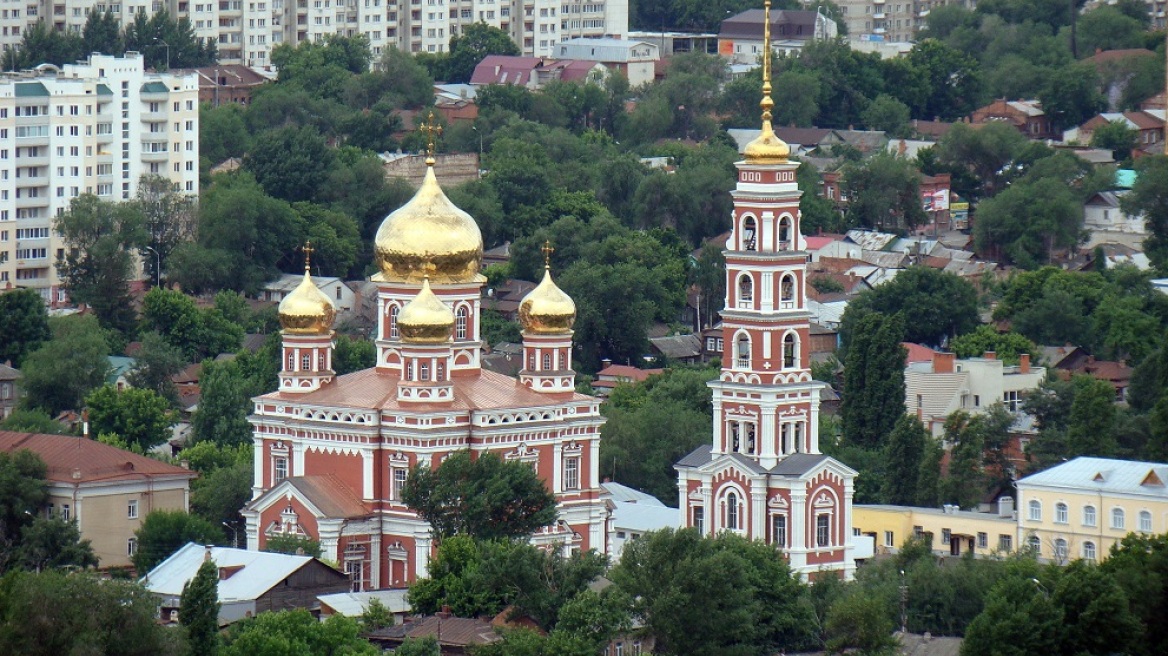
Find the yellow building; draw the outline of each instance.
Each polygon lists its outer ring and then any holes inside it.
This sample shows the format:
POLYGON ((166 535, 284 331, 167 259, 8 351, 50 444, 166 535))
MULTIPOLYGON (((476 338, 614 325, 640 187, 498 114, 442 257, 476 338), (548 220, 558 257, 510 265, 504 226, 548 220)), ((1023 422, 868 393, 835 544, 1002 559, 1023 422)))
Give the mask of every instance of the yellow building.
POLYGON ((1036 550, 1041 559, 1062 563, 1079 558, 1093 560, 1105 558, 1111 546, 1131 532, 1158 534, 1168 531, 1168 464, 1081 457, 1017 481, 1019 535, 1025 544, 1036 550))
POLYGON ((1017 525, 1012 512, 995 514, 960 510, 955 506, 940 508, 928 508, 890 505, 853 505, 853 530, 856 535, 868 535, 874 537, 877 554, 895 554, 909 536, 930 533, 934 550, 937 554, 958 556, 971 551, 976 554, 1006 553, 1016 550, 1017 525))
POLYGON ((128 567, 137 547, 134 535, 144 518, 153 510, 189 510, 189 481, 197 475, 192 471, 139 455, 83 437, 35 434, 0 431, 0 452, 28 450, 38 455, 46 464, 49 496, 46 512, 77 522, 81 537, 89 540, 101 568, 128 567))

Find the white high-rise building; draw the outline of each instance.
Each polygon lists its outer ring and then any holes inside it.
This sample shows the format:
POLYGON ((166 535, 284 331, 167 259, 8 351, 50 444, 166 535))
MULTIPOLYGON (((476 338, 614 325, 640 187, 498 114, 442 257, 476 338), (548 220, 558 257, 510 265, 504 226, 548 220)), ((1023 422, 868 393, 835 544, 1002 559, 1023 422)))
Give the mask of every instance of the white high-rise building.
MULTIPOLYGON (((221 63, 262 67, 271 64, 271 51, 277 44, 319 40, 328 34, 367 36, 375 59, 389 46, 408 52, 446 52, 451 38, 471 23, 482 22, 506 31, 526 56, 553 56, 556 44, 571 37, 628 37, 629 0, 503 0, 182 0, 121 2, 109 0, 0 0, 0 47, 7 49, 18 45, 24 32, 42 18, 56 29, 80 32, 91 9, 113 12, 125 26, 139 10, 150 14, 165 9, 175 18, 188 18, 197 37, 216 40, 221 63)), ((151 47, 167 48, 161 43, 151 47)))
POLYGON ((43 66, 36 71, 0 76, 0 288, 15 286, 37 289, 49 303, 64 301, 55 264, 65 247, 52 229, 53 219, 66 211, 72 199, 89 192, 105 200, 124 201, 135 197, 141 175, 154 174, 169 178, 177 190, 193 195, 198 193, 198 86, 195 74, 178 75, 145 73, 141 54, 128 52, 124 59, 94 54, 87 62, 62 67, 43 66))

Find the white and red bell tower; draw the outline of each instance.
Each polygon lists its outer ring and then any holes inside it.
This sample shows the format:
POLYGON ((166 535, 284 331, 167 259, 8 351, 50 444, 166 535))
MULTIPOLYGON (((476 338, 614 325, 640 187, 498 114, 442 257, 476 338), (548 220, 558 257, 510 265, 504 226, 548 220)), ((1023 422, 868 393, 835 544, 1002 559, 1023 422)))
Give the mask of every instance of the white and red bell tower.
POLYGON ((789 148, 772 129, 769 69, 769 0, 766 1, 765 36, 761 135, 746 147, 743 161, 737 162, 738 180, 733 192, 732 231, 725 248, 727 284, 722 320, 724 344, 722 368, 718 379, 709 383, 713 397, 713 442, 696 450, 678 462, 680 503, 685 525, 710 536, 727 530, 774 545, 786 555, 793 570, 808 578, 829 570, 849 577, 854 569, 851 541, 853 482, 856 472, 820 452, 818 439, 820 383, 811 378, 808 344, 810 329, 805 290, 807 254, 800 226, 800 191, 795 180, 798 164, 788 161, 789 148))

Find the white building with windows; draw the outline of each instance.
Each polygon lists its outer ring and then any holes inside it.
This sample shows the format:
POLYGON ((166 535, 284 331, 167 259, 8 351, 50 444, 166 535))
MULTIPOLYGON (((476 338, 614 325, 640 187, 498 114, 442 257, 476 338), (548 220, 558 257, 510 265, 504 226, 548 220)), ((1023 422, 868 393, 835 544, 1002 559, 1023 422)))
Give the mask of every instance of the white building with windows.
POLYGON ((1080 457, 1017 481, 1018 521, 1020 544, 1036 551, 1040 559, 1061 563, 1080 558, 1092 560, 1103 559, 1112 546, 1130 533, 1154 535, 1168 532, 1168 464, 1086 457, 1080 457))
POLYGON ((198 193, 198 85, 197 76, 145 73, 141 54, 129 53, 123 58, 95 55, 85 62, 58 68, 46 65, 32 71, 0 76, 0 288, 9 285, 37 289, 48 302, 64 302, 54 262, 64 254, 63 245, 52 230, 53 219, 66 211, 73 199, 88 192, 110 202, 134 199, 141 176, 152 174, 170 178, 176 189, 193 195, 198 193))
POLYGON ((1046 371, 1044 367, 1032 366, 1029 355, 1023 354, 1019 364, 1007 366, 992 353, 986 353, 983 357, 958 360, 955 354, 937 352, 930 361, 908 363, 905 369, 906 411, 916 415, 935 437, 942 434, 945 421, 951 413, 961 410, 976 415, 984 412, 996 402, 1001 402, 1011 411, 1018 412, 1023 394, 1039 387, 1045 379, 1046 371))
POLYGON ((390 46, 408 52, 447 52, 450 39, 469 25, 480 21, 507 32, 526 56, 552 56, 559 41, 577 37, 628 37, 629 0, 475 0, 166 0, 120 2, 116 0, 64 0, 51 3, 33 2, 0 10, 0 48, 16 47, 24 33, 44 17, 55 30, 80 32, 91 9, 115 14, 125 26, 139 10, 151 14, 165 9, 174 18, 188 18, 197 37, 216 40, 221 63, 261 67, 271 65, 271 52, 278 44, 317 41, 330 34, 345 36, 365 35, 376 59, 390 46))

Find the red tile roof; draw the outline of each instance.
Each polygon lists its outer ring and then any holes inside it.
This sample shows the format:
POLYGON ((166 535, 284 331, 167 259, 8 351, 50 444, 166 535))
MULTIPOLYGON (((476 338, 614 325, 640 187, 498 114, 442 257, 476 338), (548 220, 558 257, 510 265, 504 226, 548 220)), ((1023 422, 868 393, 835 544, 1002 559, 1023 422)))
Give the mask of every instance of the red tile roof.
POLYGON ((161 477, 172 478, 182 477, 193 478, 198 475, 192 471, 120 449, 83 437, 23 433, 8 431, 0 431, 0 451, 9 452, 26 449, 35 453, 48 465, 47 477, 51 482, 74 483, 101 482, 161 477))
POLYGON ((931 362, 936 352, 930 348, 919 344, 907 342, 902 342, 902 345, 907 351, 906 363, 919 362, 931 362))
POLYGON ((351 490, 332 474, 325 475, 292 477, 285 480, 298 490, 326 516, 330 518, 356 518, 370 515, 370 510, 361 500, 354 496, 351 490))
POLYGON ((807 236, 805 239, 807 251, 816 251, 835 241, 836 239, 829 236, 807 236))
POLYGON ((625 379, 630 381, 641 382, 645 380, 651 375, 663 373, 664 370, 659 368, 653 369, 639 369, 635 367, 624 365, 610 365, 598 372, 597 377, 608 377, 618 379, 625 379))
POLYGON ((1156 54, 1153 51, 1140 48, 1135 49, 1122 49, 1110 50, 1098 52, 1085 60, 1086 61, 1096 65, 1108 62, 1118 61, 1132 57, 1137 57, 1152 56, 1156 54))
POLYGON ((471 85, 506 84, 526 85, 530 83, 536 71, 542 64, 542 60, 534 57, 506 56, 501 55, 487 55, 475 68, 470 81, 471 85))

